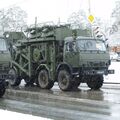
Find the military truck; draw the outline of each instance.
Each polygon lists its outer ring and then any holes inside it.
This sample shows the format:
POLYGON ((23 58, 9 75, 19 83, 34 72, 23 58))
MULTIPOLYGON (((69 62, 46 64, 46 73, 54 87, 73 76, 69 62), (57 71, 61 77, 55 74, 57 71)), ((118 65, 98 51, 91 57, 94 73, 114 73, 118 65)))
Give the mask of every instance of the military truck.
POLYGON ((6 86, 6 81, 5 80, 7 76, 9 70, 10 60, 10 53, 7 48, 6 43, 6 42, 3 36, 1 36, 0 39, 0 97, 2 97, 4 95, 6 86))
MULTIPOLYGON (((31 84, 35 83, 41 87, 43 89, 51 89, 56 81, 57 83, 58 81, 59 88, 64 91, 73 90, 74 88, 78 88, 78 86, 82 83, 87 83, 88 87, 92 89, 98 89, 102 87, 104 79, 103 80, 103 75, 106 75, 111 74, 115 71, 111 70, 108 70, 108 68, 111 63, 109 54, 107 46, 104 40, 90 37, 82 37, 78 34, 76 33, 80 33, 79 30, 73 30, 67 25, 55 26, 57 25, 51 26, 53 25, 44 25, 44 26, 28 28, 26 31, 27 33, 27 37, 23 39, 19 40, 17 40, 13 47, 10 48, 12 60, 11 63, 11 68, 9 72, 9 76, 12 76, 8 79, 10 80, 10 84, 13 86, 19 85, 22 79, 24 79, 27 84, 31 84)), ((13 41, 12 38, 11 41, 13 41)))

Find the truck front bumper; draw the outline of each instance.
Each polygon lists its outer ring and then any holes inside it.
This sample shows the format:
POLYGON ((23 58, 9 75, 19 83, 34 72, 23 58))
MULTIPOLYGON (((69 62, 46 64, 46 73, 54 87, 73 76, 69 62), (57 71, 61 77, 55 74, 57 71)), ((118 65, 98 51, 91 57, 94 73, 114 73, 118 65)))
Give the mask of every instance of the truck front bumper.
POLYGON ((73 75, 78 77, 82 75, 82 76, 87 75, 103 75, 114 74, 115 73, 114 70, 82 70, 79 72, 73 73, 73 75))

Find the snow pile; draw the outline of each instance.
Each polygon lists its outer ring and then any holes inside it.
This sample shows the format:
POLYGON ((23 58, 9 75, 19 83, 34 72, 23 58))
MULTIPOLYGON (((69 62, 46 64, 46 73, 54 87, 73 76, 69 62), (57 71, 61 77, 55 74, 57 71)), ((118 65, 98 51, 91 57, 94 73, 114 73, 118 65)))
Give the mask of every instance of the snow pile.
POLYGON ((53 120, 51 119, 45 118, 31 115, 19 113, 9 111, 5 110, 1 110, 0 108, 0 119, 9 120, 53 120))

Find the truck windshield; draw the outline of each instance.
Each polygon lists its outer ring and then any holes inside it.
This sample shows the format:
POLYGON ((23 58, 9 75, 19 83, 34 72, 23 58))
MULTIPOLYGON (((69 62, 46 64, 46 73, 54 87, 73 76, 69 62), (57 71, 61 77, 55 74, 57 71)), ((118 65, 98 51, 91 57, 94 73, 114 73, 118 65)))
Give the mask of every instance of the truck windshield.
POLYGON ((106 51, 105 43, 103 41, 99 40, 95 40, 91 39, 92 40, 77 40, 77 43, 79 50, 83 50, 92 51, 106 51))
POLYGON ((0 38, 0 51, 7 51, 7 49, 5 41, 3 38, 0 38))

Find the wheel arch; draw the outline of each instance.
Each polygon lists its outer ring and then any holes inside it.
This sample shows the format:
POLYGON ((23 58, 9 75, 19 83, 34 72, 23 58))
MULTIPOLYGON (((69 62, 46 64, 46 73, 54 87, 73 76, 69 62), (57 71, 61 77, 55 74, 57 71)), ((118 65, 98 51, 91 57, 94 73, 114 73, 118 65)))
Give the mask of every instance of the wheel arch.
POLYGON ((9 68, 9 72, 11 69, 14 69, 18 76, 18 73, 19 75, 18 68, 16 66, 12 66, 9 68))
POLYGON ((49 74, 49 69, 47 65, 45 64, 41 64, 41 66, 40 64, 36 70, 36 74, 38 74, 39 71, 43 69, 46 69, 48 72, 49 74))
POLYGON ((61 63, 57 66, 56 73, 56 81, 58 76, 59 71, 64 69, 67 70, 71 75, 72 73, 72 68, 69 64, 65 63, 61 63))

